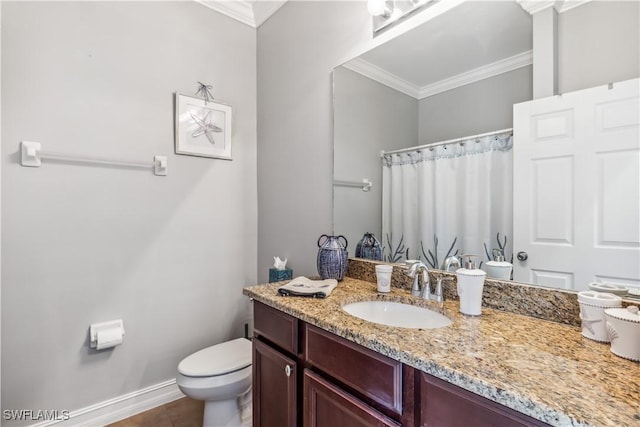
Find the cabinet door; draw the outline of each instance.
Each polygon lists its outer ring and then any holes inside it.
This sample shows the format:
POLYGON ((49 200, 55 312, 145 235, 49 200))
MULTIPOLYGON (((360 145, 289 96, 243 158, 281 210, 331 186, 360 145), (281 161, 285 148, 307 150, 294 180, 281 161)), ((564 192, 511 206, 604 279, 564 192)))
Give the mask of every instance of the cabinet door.
POLYGON ((297 371, 296 362, 259 340, 254 338, 253 343, 253 427, 295 427, 297 410, 296 393, 296 375, 297 371))
POLYGON ((390 426, 401 427, 398 423, 375 410, 306 368, 304 374, 304 427, 381 427, 390 426))
POLYGON ((518 412, 427 374, 422 373, 420 381, 421 406, 420 411, 420 427, 447 427, 468 426, 501 427, 547 426, 548 425, 518 412))

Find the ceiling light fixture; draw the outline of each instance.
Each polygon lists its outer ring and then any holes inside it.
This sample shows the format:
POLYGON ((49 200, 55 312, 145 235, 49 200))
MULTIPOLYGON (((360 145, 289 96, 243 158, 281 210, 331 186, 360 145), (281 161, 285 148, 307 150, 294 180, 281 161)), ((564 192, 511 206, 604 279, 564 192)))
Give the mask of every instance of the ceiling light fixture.
POLYGON ((369 13, 373 16, 380 16, 386 18, 390 17, 394 10, 394 0, 367 0, 367 6, 369 13))
POLYGON ((406 19, 410 16, 420 12, 434 4, 435 0, 407 0, 403 1, 385 0, 367 0, 367 7, 369 12, 372 16, 373 28, 374 35, 377 32, 396 24, 398 21, 406 19))

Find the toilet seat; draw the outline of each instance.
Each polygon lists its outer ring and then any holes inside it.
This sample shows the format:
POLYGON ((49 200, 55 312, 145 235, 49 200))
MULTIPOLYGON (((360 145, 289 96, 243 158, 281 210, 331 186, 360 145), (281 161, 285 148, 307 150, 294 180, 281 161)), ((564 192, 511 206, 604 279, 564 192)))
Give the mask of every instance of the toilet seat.
POLYGON ((184 394, 194 399, 207 401, 210 400, 220 400, 231 399, 241 395, 251 388, 252 380, 252 367, 249 366, 240 370, 223 375, 204 377, 189 377, 178 373, 176 380, 178 386, 184 394))
POLYGON ((210 377, 223 375, 243 369, 251 365, 252 361, 252 350, 251 342, 244 338, 239 338, 234 340, 208 347, 197 352, 183 359, 178 366, 178 372, 182 375, 188 377, 210 377))

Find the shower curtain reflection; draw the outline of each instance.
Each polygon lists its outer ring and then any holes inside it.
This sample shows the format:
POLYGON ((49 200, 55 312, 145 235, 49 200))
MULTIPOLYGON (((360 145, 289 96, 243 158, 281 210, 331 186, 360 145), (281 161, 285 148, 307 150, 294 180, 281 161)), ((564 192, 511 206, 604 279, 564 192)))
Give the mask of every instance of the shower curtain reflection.
POLYGON ((424 147, 411 151, 384 154, 382 159, 383 175, 382 229, 385 261, 400 262, 406 259, 422 259, 432 268, 439 268, 447 256, 465 253, 478 255, 478 262, 489 260, 492 248, 503 248, 507 262, 512 259, 512 152, 513 138, 510 132, 482 137, 475 137, 449 144, 424 147))

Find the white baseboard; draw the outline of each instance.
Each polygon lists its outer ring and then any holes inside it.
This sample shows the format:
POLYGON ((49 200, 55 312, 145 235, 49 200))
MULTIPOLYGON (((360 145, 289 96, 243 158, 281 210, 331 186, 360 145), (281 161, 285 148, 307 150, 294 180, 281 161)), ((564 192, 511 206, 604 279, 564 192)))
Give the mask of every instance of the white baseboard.
POLYGON ((149 387, 70 412, 68 420, 46 421, 35 424, 29 427, 47 427, 51 426, 62 427, 101 427, 121 420, 181 398, 185 396, 176 385, 176 380, 172 379, 149 387))

